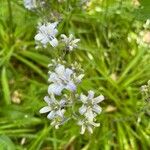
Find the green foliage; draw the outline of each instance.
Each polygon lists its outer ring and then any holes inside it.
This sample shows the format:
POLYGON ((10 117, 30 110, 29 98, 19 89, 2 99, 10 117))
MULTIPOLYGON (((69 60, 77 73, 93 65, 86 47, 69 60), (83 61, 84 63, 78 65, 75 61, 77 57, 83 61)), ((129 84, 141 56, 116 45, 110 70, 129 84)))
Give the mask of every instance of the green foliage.
POLYGON ((0 140, 1 146, 0 144, 0 149, 4 149, 3 150, 5 149, 10 150, 15 150, 15 146, 12 141, 11 141, 9 137, 2 135, 1 137, 0 135, 0 140))
POLYGON ((148 0, 140 0, 141 6, 137 11, 138 12, 137 15, 139 16, 136 16, 140 19, 149 19, 150 17, 150 6, 149 8, 150 4, 150 1, 148 0))
POLYGON ((10 101, 10 95, 9 86, 7 78, 6 74, 7 76, 5 67, 3 67, 2 72, 1 79, 3 91, 5 103, 8 104, 12 103, 10 101))
POLYGON ((146 83, 150 77, 150 57, 149 48, 139 47, 134 39, 130 43, 127 38, 130 33, 138 34, 143 28, 143 21, 137 19, 135 14, 143 14, 144 19, 149 17, 149 0, 140 0, 145 9, 134 9, 130 0, 123 1, 111 0, 105 0, 101 1, 93 0, 93 3, 86 9, 80 10, 77 6, 79 5, 78 1, 70 1, 60 4, 55 1, 50 2, 53 9, 57 8, 62 14, 63 19, 59 27, 60 33, 72 33, 81 39, 79 48, 66 57, 68 61, 73 60, 79 62, 84 67, 85 73, 85 78, 79 88, 79 91, 86 91, 90 89, 95 90, 97 94, 102 93, 106 99, 103 103, 103 112, 99 118, 101 126, 95 130, 93 135, 88 135, 80 136, 78 127, 68 123, 58 130, 51 128, 49 120, 39 114, 39 109, 44 106, 43 98, 47 93, 47 66, 52 58, 51 53, 53 53, 53 49, 35 50, 34 37, 36 30, 36 26, 39 19, 37 15, 24 9, 21 1, 13 0, 9 2, 0 0, 0 84, 0 103, 1 107, 0 112, 0 149, 12 149, 23 150, 27 149, 32 150, 50 149, 59 150, 57 149, 98 150, 100 149, 105 150, 114 149, 127 150, 131 149, 135 150, 139 149, 148 150, 150 146, 150 119, 143 109, 144 104, 140 92, 140 86, 146 83), (24 143, 21 141, 25 139, 24 143), (19 93, 17 96, 15 93, 19 93))

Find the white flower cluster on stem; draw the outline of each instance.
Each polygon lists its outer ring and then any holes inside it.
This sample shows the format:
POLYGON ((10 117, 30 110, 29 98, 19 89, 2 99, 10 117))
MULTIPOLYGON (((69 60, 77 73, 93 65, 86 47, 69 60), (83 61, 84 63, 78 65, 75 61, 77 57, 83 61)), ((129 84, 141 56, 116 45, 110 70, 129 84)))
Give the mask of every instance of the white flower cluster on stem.
MULTIPOLYGON (((93 133, 93 129, 94 127, 98 127, 101 123, 96 123, 96 116, 101 113, 101 107, 97 104, 104 100, 104 96, 103 95, 97 96, 99 97, 94 98, 94 93, 93 91, 89 91, 87 96, 81 94, 79 99, 76 95, 77 95, 77 88, 78 84, 82 81, 83 76, 85 75, 78 70, 82 70, 78 67, 78 63, 73 63, 75 64, 70 65, 70 67, 65 67, 66 62, 61 59, 61 61, 59 60, 60 61, 53 60, 52 64, 48 65, 53 68, 53 69, 49 71, 49 75, 48 82, 50 83, 48 87, 48 95, 50 95, 44 98, 44 99, 48 106, 43 107, 40 111, 40 113, 48 113, 47 118, 51 120, 51 125, 58 129, 60 125, 62 125, 67 121, 70 119, 74 119, 78 122, 76 123, 81 126, 81 132, 79 133, 83 134, 87 130, 86 129, 91 133, 93 133), (69 107, 77 107, 75 102, 79 102, 83 105, 80 107, 78 112, 74 112, 73 108, 70 111, 69 107), (69 111, 69 115, 64 115, 66 114, 64 113, 69 111), (66 97, 64 98, 61 97, 66 97)), ((57 27, 57 22, 53 22, 55 23, 49 23, 41 25, 38 29, 38 33, 35 37, 35 41, 38 42, 37 41, 41 43, 44 47, 46 47, 48 43, 53 47, 57 47, 59 43, 56 37, 57 32, 59 31, 55 28, 57 27)), ((77 43, 81 40, 79 39, 75 39, 72 34, 68 37, 66 35, 62 34, 61 35, 61 42, 63 42, 65 46, 64 50, 71 52, 73 49, 77 48, 77 43)))
POLYGON ((93 127, 97 127, 101 124, 97 123, 95 123, 96 119, 97 114, 100 114, 102 110, 100 106, 97 104, 104 100, 104 96, 102 95, 99 96, 94 98, 94 92, 92 91, 88 91, 88 96, 86 96, 82 94, 80 95, 80 99, 78 99, 82 102, 82 106, 79 109, 79 113, 84 116, 84 119, 80 120, 79 119, 78 125, 82 126, 81 127, 81 134, 83 134, 84 133, 86 129, 91 133, 93 133, 92 127, 93 129, 93 127))
MULTIPOLYGON (((56 36, 58 32, 58 30, 56 29, 58 22, 48 23, 50 22, 43 24, 38 26, 38 32, 36 36, 35 35, 35 39, 36 43, 41 43, 43 47, 45 47, 46 48, 49 43, 52 47, 57 47, 59 43, 57 38, 56 37, 56 36)), ((65 50, 68 51, 73 51, 73 49, 77 48, 77 43, 81 40, 79 39, 75 39, 73 35, 71 33, 68 38, 65 34, 61 34, 61 42, 65 44, 65 50)))
POLYGON ((77 75, 77 74, 73 69, 69 68, 65 68, 65 66, 61 64, 58 64, 54 66, 54 71, 50 71, 49 73, 49 77, 48 82, 49 80, 50 84, 48 88, 48 97, 47 95, 44 99, 47 104, 48 105, 42 108, 41 107, 40 113, 49 113, 47 116, 47 118, 51 120, 51 125, 55 126, 56 129, 58 129, 60 125, 64 124, 66 121, 70 119, 72 114, 70 116, 66 117, 64 116, 67 108, 74 101, 70 95, 74 93, 74 96, 77 88, 77 86, 81 81, 84 75, 85 74, 81 74, 77 75))
POLYGON ((46 96, 44 99, 48 106, 41 108, 40 113, 48 113, 47 118, 51 120, 51 125, 58 129, 60 125, 62 125, 70 119, 74 119, 76 120, 78 125, 81 126, 81 134, 84 134, 86 130, 90 133, 93 133, 93 127, 97 127, 101 124, 94 121, 96 121, 96 116, 101 113, 102 109, 101 108, 98 104, 104 100, 104 96, 102 95, 95 97, 94 96, 95 93, 92 90, 88 91, 88 95, 87 96, 81 93, 78 97, 77 91, 77 87, 80 82, 81 82, 84 75, 83 73, 75 72, 75 70, 81 70, 77 67, 76 63, 71 66, 71 68, 65 67, 64 63, 64 60, 62 65, 59 61, 54 61, 53 59, 53 63, 48 66, 53 67, 53 70, 49 71, 49 78, 48 80, 50 84, 48 87, 48 95, 50 96, 46 96), (75 105, 77 104, 75 103, 79 102, 80 106, 77 112, 75 112, 71 109, 71 112, 70 109, 71 107, 79 107, 75 105), (66 116, 65 117, 65 112, 70 112, 66 114, 68 115, 66 116))
MULTIPOLYGON (((40 109, 39 113, 47 113, 47 118, 51 121, 51 125, 58 129, 62 125, 69 120, 74 119, 79 126, 81 126, 81 134, 84 134, 86 130, 90 133, 93 133, 93 128, 98 126, 101 124, 96 122, 96 116, 101 113, 102 109, 99 105, 100 102, 104 100, 104 96, 102 95, 94 97, 94 92, 90 90, 87 96, 83 94, 78 94, 78 86, 81 82, 84 76, 84 72, 80 66, 77 62, 70 64, 64 61, 65 55, 72 51, 78 47, 78 43, 81 39, 76 39, 71 33, 68 37, 64 34, 60 35, 61 40, 57 37, 58 31, 57 27, 59 22, 52 22, 54 23, 46 22, 39 24, 37 33, 34 38, 37 46, 41 46, 44 48, 48 48, 49 45, 57 50, 53 52, 61 59, 53 60, 52 59, 52 63, 48 65, 50 68, 48 82, 49 82, 48 91, 48 95, 44 97, 44 101, 46 102, 46 106, 40 109), (60 52, 62 53, 60 57, 60 52)), ((24 0, 24 4, 27 9, 31 10, 37 7, 36 0, 24 0)))
POLYGON ((82 74, 78 76, 77 77, 73 70, 69 69, 70 68, 65 68, 65 66, 61 64, 58 64, 55 69, 54 72, 48 72, 50 73, 48 81, 51 83, 48 88, 48 92, 49 94, 53 93, 57 95, 61 95, 62 90, 65 89, 66 89, 72 92, 76 91, 76 84, 78 84, 80 82, 84 75, 82 74))

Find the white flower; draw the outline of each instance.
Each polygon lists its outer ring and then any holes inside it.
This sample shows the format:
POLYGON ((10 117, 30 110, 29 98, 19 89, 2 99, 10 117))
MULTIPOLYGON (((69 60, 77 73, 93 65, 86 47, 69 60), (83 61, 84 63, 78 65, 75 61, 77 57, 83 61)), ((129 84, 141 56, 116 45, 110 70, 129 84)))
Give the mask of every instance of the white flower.
POLYGON ((97 96, 99 97, 94 98, 94 93, 93 91, 89 91, 88 94, 88 96, 86 96, 82 94, 80 96, 80 101, 82 101, 83 105, 79 108, 79 112, 80 114, 85 116, 89 121, 92 121, 96 116, 96 114, 100 114, 102 110, 100 106, 97 104, 104 100, 104 96, 103 95, 97 96))
POLYGON ((93 132, 93 127, 99 127, 100 125, 100 123, 96 123, 92 121, 87 120, 83 119, 85 120, 79 120, 78 125, 82 126, 81 127, 81 129, 80 134, 84 134, 86 129, 88 130, 88 132, 92 134, 93 132))
POLYGON ((36 4, 36 0, 24 0, 24 4, 25 8, 31 10, 37 7, 36 4))
POLYGON ((45 113, 49 112, 49 115, 48 113, 47 118, 51 120, 51 124, 53 127, 54 125, 56 129, 58 129, 60 125, 64 124, 68 119, 65 118, 64 114, 66 110, 63 108, 66 106, 67 102, 65 99, 61 99, 60 101, 56 100, 53 94, 51 94, 49 98, 49 96, 45 96, 44 99, 48 106, 46 106, 42 108, 41 108, 39 112, 41 113, 45 113))
POLYGON ((35 41, 40 42, 41 42, 41 44, 45 47, 46 47, 48 43, 53 47, 56 47, 58 45, 58 41, 55 36, 56 36, 57 32, 58 34, 58 29, 57 31, 56 27, 58 23, 59 22, 56 22, 52 23, 47 23, 42 25, 38 27, 38 33, 35 37, 35 41))
POLYGON ((79 39, 74 39, 73 35, 71 33, 68 38, 66 35, 62 34, 61 35, 62 41, 64 42, 68 51, 72 51, 73 49, 77 47, 77 43, 81 40, 79 39))
POLYGON ((44 97, 44 99, 48 106, 46 106, 42 108, 41 108, 39 112, 41 113, 45 113, 49 112, 49 115, 48 113, 47 118, 51 120, 55 118, 57 116, 64 118, 63 117, 64 111, 63 107, 65 106, 66 102, 66 101, 67 100, 63 99, 59 101, 56 100, 53 94, 51 94, 51 97, 47 96, 44 97))
POLYGON ((53 127, 54 125, 57 130, 61 124, 62 125, 70 119, 66 119, 64 116, 65 110, 63 109, 58 111, 60 112, 56 115, 55 116, 52 121, 51 124, 53 127))
POLYGON ((48 88, 48 92, 49 94, 53 93, 57 95, 61 95, 62 90, 65 89, 66 89, 73 92, 74 90, 75 92, 76 88, 75 81, 77 81, 81 80, 81 76, 74 76, 74 74, 73 70, 69 69, 70 68, 65 68, 65 66, 60 64, 58 64, 55 69, 55 72, 51 72, 48 81, 51 82, 51 83, 48 88))

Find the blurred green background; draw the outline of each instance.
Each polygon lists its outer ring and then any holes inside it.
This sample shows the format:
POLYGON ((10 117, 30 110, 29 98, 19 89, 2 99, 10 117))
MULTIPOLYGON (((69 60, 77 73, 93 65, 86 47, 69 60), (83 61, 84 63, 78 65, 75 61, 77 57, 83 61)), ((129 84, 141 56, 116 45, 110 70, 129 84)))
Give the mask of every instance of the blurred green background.
MULTIPOLYGON (((56 11, 62 18, 59 28, 59 32, 68 34, 72 33, 77 37, 81 39, 78 49, 71 53, 68 59, 79 62, 85 70, 85 77, 78 91, 86 91, 92 89, 98 94, 102 93, 105 97, 105 101, 102 104, 103 112, 97 119, 102 125, 95 129, 93 134, 80 135, 78 126, 70 122, 66 124, 57 130, 50 126, 50 121, 44 116, 39 114, 39 109, 45 105, 43 98, 47 93, 47 89, 48 85, 47 80, 48 65, 53 57, 52 53, 53 49, 35 49, 34 37, 36 33, 36 29, 37 23, 40 19, 39 15, 33 11, 29 11, 25 9, 21 0, 0 0, 0 107, 0 150, 59 150, 63 149, 70 150, 150 150, 150 117, 145 110, 145 102, 142 98, 140 91, 140 87, 150 79, 150 41, 147 41, 147 46, 137 44, 136 40, 139 36, 139 33, 144 30, 143 25, 150 16, 150 4, 149 0, 144 0, 139 3, 135 0, 93 0, 86 6, 81 9, 76 0, 72 0, 61 3, 49 0, 51 11, 56 11)), ((48 19, 49 13, 45 13, 48 19)))

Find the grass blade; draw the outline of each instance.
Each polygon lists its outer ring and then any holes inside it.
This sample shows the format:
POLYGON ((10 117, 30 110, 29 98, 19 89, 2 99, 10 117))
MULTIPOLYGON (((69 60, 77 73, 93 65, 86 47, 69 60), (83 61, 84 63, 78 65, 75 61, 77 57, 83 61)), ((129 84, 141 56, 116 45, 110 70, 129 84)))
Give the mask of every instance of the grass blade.
POLYGON ((3 92, 4 100, 6 104, 7 105, 11 103, 10 93, 8 79, 7 78, 6 69, 4 66, 1 73, 1 81, 3 92))

